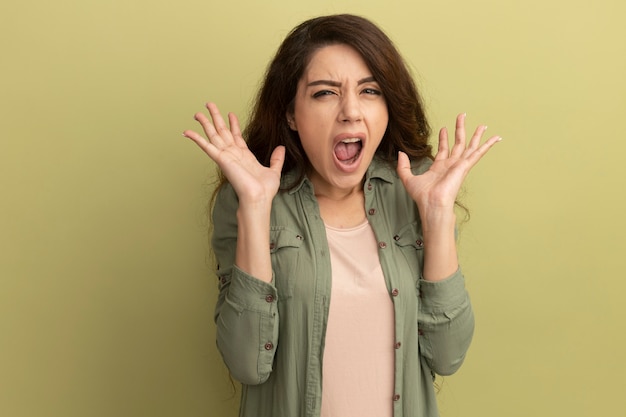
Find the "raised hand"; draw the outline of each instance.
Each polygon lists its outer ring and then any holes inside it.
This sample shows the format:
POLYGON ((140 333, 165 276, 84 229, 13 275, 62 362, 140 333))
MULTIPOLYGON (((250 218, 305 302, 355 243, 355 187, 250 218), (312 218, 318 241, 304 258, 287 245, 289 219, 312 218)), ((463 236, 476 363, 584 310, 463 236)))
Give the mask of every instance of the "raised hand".
POLYGON ((193 140, 209 157, 215 161, 233 187, 241 203, 270 203, 278 190, 280 183, 281 170, 284 162, 285 150, 283 146, 277 147, 273 152, 269 167, 263 166, 248 148, 242 136, 238 119, 233 113, 228 113, 229 127, 227 126, 217 107, 214 103, 208 103, 206 106, 210 114, 212 122, 201 112, 195 114, 194 119, 199 122, 207 138, 196 132, 191 130, 184 131, 183 136, 193 140))
POLYGON ((448 209, 453 209, 456 198, 462 184, 469 172, 496 142, 501 140, 501 136, 492 136, 481 145, 481 139, 487 127, 482 125, 476 129, 468 144, 466 144, 465 123, 465 114, 461 114, 456 118, 455 141, 450 151, 448 141, 448 133, 445 127, 440 130, 439 137, 439 147, 433 163, 428 171, 420 175, 413 175, 410 168, 410 162, 408 156, 400 151, 397 171, 406 189, 418 206, 421 215, 424 216, 426 211, 448 209))

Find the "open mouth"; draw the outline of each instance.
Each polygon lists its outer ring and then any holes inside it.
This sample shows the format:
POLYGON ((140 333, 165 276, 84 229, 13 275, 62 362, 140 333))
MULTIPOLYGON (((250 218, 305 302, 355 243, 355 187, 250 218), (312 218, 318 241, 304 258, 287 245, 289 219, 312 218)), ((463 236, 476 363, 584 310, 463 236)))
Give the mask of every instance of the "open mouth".
POLYGON ((343 164, 351 164, 355 162, 360 155, 362 148, 362 143, 361 139, 357 138, 347 138, 339 142, 335 147, 334 152, 337 159, 343 164))

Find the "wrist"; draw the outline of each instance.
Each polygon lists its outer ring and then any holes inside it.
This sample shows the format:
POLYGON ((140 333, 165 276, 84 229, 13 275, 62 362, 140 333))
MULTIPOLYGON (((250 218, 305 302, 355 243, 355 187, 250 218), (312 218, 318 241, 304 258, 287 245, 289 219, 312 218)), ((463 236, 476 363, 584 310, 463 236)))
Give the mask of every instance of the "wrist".
POLYGON ((242 220, 248 218, 252 219, 255 218, 262 218, 266 215, 269 216, 272 206, 272 200, 274 199, 262 198, 249 199, 239 198, 239 204, 237 210, 237 214, 238 220, 242 220))
POLYGON ((454 231, 456 224, 456 215, 453 209, 438 209, 422 210, 420 207, 420 218, 422 226, 422 229, 425 234, 431 231, 454 231))

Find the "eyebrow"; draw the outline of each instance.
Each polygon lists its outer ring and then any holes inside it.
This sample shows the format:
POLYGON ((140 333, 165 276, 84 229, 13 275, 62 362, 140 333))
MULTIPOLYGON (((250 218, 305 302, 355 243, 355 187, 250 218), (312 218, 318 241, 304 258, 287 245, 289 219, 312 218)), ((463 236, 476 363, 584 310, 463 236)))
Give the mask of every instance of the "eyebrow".
MULTIPOLYGON (((323 85, 326 85, 336 87, 340 87, 342 84, 339 82, 331 80, 317 80, 311 82, 307 84, 307 87, 323 85)), ((376 81, 373 76, 371 76, 359 80, 356 85, 359 85, 370 82, 376 82, 376 81)))

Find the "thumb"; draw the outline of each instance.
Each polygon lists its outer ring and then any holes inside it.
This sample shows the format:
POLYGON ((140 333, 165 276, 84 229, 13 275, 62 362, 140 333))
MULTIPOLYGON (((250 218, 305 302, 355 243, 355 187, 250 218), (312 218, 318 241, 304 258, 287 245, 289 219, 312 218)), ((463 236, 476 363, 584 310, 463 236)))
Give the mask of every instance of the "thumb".
POLYGON ((407 154, 399 150, 398 155, 398 159, 397 172, 399 176, 403 183, 410 179, 413 175, 411 169, 410 162, 409 158, 407 154))
POLYGON ((284 163, 285 157, 285 146, 281 145, 275 148, 270 158, 270 169, 276 171, 280 174, 284 163))

